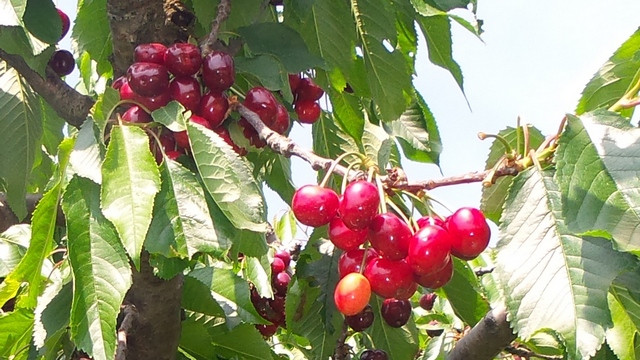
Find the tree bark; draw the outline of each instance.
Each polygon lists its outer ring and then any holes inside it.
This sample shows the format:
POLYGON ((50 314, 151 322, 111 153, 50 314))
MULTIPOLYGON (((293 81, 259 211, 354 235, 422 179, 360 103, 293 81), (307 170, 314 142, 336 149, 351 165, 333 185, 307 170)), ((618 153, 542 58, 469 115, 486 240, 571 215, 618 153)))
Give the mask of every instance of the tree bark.
POLYGON ((511 328, 507 320, 507 315, 506 308, 501 306, 492 310, 457 343, 447 358, 449 360, 466 360, 470 359, 479 360, 491 360, 513 341, 516 337, 511 328))

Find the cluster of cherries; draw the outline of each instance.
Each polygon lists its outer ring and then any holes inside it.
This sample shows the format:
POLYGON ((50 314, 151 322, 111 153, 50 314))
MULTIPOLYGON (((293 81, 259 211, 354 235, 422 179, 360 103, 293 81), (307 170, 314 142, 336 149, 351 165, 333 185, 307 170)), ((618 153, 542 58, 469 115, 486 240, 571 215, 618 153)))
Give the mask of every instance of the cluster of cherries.
MULTIPOLYGON (((59 76, 65 76, 70 74, 73 70, 75 66, 75 61, 72 54, 68 51, 63 49, 57 49, 53 54, 48 63, 49 67, 59 76)), ((61 35, 59 39, 60 41, 67 34, 70 28, 70 20, 67 14, 60 9, 56 9, 61 21, 62 25, 62 30, 61 35)))
POLYGON ((279 327, 286 327, 285 318, 285 305, 287 289, 291 278, 289 271, 289 267, 291 259, 290 254, 284 250, 280 250, 275 253, 274 258, 271 264, 272 276, 272 287, 274 295, 273 299, 266 298, 260 296, 256 288, 251 283, 251 299, 252 303, 260 315, 265 319, 271 322, 271 324, 260 324, 254 325, 264 337, 269 337, 273 336, 279 327))
POLYGON ((363 319, 363 323, 353 322, 352 328, 357 331, 367 327, 370 311, 368 307, 371 291, 385 299, 381 310, 383 318, 392 328, 405 325, 411 315, 411 305, 408 299, 415 293, 418 285, 434 290, 445 285, 453 275, 452 255, 465 260, 471 260, 477 256, 487 247, 490 237, 490 229, 482 212, 474 208, 461 208, 445 219, 425 216, 416 221, 418 228, 415 234, 409 225, 394 213, 378 213, 380 197, 377 187, 369 181, 357 180, 348 184, 341 198, 331 189, 316 185, 306 185, 297 190, 292 200, 292 209, 298 221, 306 225, 316 227, 328 224, 328 236, 335 246, 343 251, 339 261, 339 274, 341 278, 334 291, 334 299, 337 309, 350 319, 363 319))

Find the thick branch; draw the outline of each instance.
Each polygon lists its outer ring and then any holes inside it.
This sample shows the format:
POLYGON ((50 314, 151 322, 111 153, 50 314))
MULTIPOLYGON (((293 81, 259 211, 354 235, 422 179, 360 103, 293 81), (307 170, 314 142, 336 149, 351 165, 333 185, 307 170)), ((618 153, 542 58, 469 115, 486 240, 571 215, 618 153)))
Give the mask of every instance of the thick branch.
POLYGON ((512 342, 517 337, 513 333, 507 321, 507 313, 505 307, 497 307, 491 311, 458 342, 447 358, 449 360, 466 360, 470 359, 479 360, 491 360, 512 342))
POLYGON ((221 0, 219 4, 218 4, 216 17, 212 20, 211 25, 211 29, 207 37, 202 41, 201 50, 204 57, 215 50, 215 43, 217 40, 220 27, 224 21, 228 18, 231 10, 231 0, 221 0))
POLYGON ((92 98, 81 94, 68 85, 47 67, 47 79, 43 78, 37 72, 30 68, 26 62, 20 56, 7 53, 0 48, 0 58, 17 71, 37 93, 43 97, 47 102, 56 112, 61 117, 68 123, 77 128, 84 122, 94 102, 92 98))
MULTIPOLYGON (((487 170, 483 171, 477 171, 455 176, 441 178, 415 182, 411 182, 404 185, 397 186, 397 188, 401 188, 408 191, 415 192, 419 190, 431 190, 439 187, 446 186, 469 183, 482 182, 489 174, 491 170, 487 170)), ((497 169, 494 178, 497 178, 503 176, 514 176, 518 174, 518 170, 513 167, 504 167, 497 169)))

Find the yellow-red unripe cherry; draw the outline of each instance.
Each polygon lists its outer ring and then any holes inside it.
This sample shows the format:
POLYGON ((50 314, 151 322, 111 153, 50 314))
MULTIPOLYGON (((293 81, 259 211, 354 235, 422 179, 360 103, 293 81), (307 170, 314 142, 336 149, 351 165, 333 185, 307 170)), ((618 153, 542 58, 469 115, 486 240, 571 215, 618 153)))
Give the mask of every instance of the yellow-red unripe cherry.
POLYGON ((337 308, 341 313, 347 316, 355 315, 364 309, 369 302, 371 294, 371 287, 366 277, 359 273, 350 273, 340 280, 337 285, 334 294, 334 301, 337 308))

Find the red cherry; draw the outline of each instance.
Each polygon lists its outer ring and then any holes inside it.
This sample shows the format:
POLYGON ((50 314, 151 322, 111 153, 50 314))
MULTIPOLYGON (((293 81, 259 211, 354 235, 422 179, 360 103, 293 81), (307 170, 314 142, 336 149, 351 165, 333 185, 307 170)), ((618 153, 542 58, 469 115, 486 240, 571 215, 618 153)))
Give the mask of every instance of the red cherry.
POLYGON ((433 308, 433 306, 437 297, 438 296, 434 293, 428 293, 422 295, 419 301, 420 307, 430 312, 433 308))
POLYGON ((453 275, 453 263, 450 257, 449 260, 442 269, 436 271, 436 272, 423 275, 418 275, 414 274, 414 281, 420 285, 426 288, 435 289, 439 288, 447 284, 451 279, 453 275))
POLYGON ((321 109, 318 103, 314 101, 308 100, 297 100, 294 105, 296 113, 298 116, 298 120, 302 123, 308 124, 312 124, 316 122, 319 118, 321 114, 321 109))
POLYGON ((48 63, 52 70, 59 76, 64 76, 68 75, 72 73, 75 66, 75 61, 72 54, 66 50, 58 50, 54 52, 54 53, 48 63))
MULTIPOLYGON (((363 258, 365 254, 365 249, 353 249, 342 253, 339 259, 338 266, 340 278, 342 278, 350 273, 359 273, 363 262, 363 258)), ((364 264, 365 268, 371 261, 379 256, 373 248, 366 249, 366 259, 364 264)))
POLYGON ((196 123, 205 127, 209 129, 211 129, 210 124, 207 119, 204 118, 200 116, 193 114, 192 114, 189 120, 192 122, 196 123))
POLYGON ((221 92, 231 87, 235 80, 235 73, 233 60, 230 55, 219 51, 214 51, 206 56, 202 65, 203 70, 202 72, 204 84, 213 92, 221 92))
POLYGON ((287 289, 291 279, 290 275, 286 272, 281 272, 276 274, 276 275, 273 279, 272 284, 276 294, 283 296, 285 296, 287 291, 287 289))
POLYGON ((271 126, 275 121, 277 113, 277 101, 270 91, 262 87, 254 87, 247 92, 245 99, 243 103, 248 109, 256 113, 267 126, 271 126))
POLYGON ((160 144, 163 148, 165 151, 176 150, 176 145, 174 137, 172 132, 166 128, 162 128, 160 138, 160 144))
POLYGON ((195 112, 199 109, 200 101, 202 96, 201 95, 200 85, 196 78, 190 77, 176 77, 171 82, 169 86, 169 92, 172 99, 177 101, 183 105, 188 110, 195 112))
POLYGON ((169 76, 167 70, 164 66, 155 63, 143 62, 135 62, 127 69, 127 77, 128 83, 133 91, 141 96, 150 97, 156 96, 164 92, 166 92, 169 86, 169 76))
POLYGON ((244 137, 248 139, 251 145, 255 146, 257 148, 261 148, 266 146, 266 142, 260 138, 258 134, 255 129, 245 118, 241 117, 238 123, 242 128, 244 137))
POLYGON ((185 154, 181 152, 176 150, 168 150, 164 152, 169 159, 176 161, 180 156, 181 156, 185 154))
POLYGON ((167 49, 165 45, 158 43, 146 43, 137 45, 134 50, 134 58, 135 62, 144 62, 155 63, 160 65, 164 64, 165 53, 166 49, 167 49))
POLYGON ((352 229, 363 229, 369 226, 374 217, 377 213, 380 200, 376 186, 368 181, 363 180, 360 180, 349 183, 345 190, 340 205, 339 212, 345 225, 352 229))
POLYGON ((374 350, 367 349, 369 350, 364 350, 360 356, 360 360, 388 360, 388 356, 387 353, 382 350, 378 349, 374 350))
POLYGON ((483 214, 480 210, 473 208, 461 208, 447 218, 446 223, 446 227, 450 235, 451 254, 459 258, 465 260, 470 260, 478 256, 488 245, 491 233, 490 229, 483 214))
POLYGON ((267 338, 271 337, 276 333, 279 326, 276 324, 256 324, 255 326, 258 331, 260 332, 263 337, 267 338))
POLYGON ((188 43, 175 43, 166 48, 164 59, 164 63, 168 70, 177 77, 178 76, 190 76, 196 74, 202 65, 202 60, 199 48, 195 45, 188 43))
POLYGON ((134 92, 133 95, 133 100, 141 104, 146 107, 149 111, 153 111, 158 109, 168 104, 171 99, 169 91, 165 91, 156 96, 148 97, 142 96, 134 92))
POLYGON ((299 83, 296 90, 298 100, 303 100, 314 101, 314 102, 318 100, 324 95, 324 91, 310 78, 302 78, 299 83))
POLYGON ((272 275, 273 273, 274 275, 279 273, 285 271, 286 267, 284 261, 283 263, 282 259, 275 257, 277 258, 274 258, 271 264, 272 275))
POLYGON ((152 122, 152 117, 138 106, 134 105, 127 110, 122 116, 122 120, 126 122, 135 123, 147 123, 152 122))
POLYGON ((383 302, 381 310, 381 314, 386 323, 390 326, 396 328, 403 326, 407 323, 411 315, 411 303, 407 300, 391 299, 387 299, 383 302))
POLYGON ((409 249, 407 260, 413 271, 416 275, 424 275, 434 273, 442 269, 450 258, 450 237, 447 231, 441 227, 436 225, 427 225, 416 233, 410 240, 409 249))
POLYGON ((243 156, 247 154, 247 150, 243 148, 238 146, 232 139, 229 132, 225 127, 221 126, 217 127, 218 128, 212 129, 228 144, 229 144, 238 155, 243 156))
POLYGON ((368 328, 373 324, 374 318, 374 314, 371 307, 368 303, 364 309, 355 315, 347 316, 345 318, 346 323, 355 331, 358 332, 362 331, 368 328))
POLYGON ((277 106, 277 111, 275 120, 270 127, 272 130, 282 135, 286 133, 290 126, 290 119, 289 114, 287 110, 283 105, 278 103, 277 106))
POLYGON ((318 227, 329 223, 336 214, 338 209, 339 203, 338 195, 331 189, 315 185, 305 185, 297 190, 294 195, 292 201, 292 209, 295 216, 302 224, 314 227, 318 227))
POLYGON ((290 87, 292 94, 296 94, 298 88, 301 80, 300 74, 295 73, 297 74, 288 74, 288 79, 290 87))
POLYGON ((337 216, 330 220, 328 232, 329 238, 334 245, 340 249, 346 251, 358 248, 361 245, 367 240, 368 234, 368 229, 352 230, 344 224, 340 217, 337 216))
POLYGON ((420 217, 416 222, 419 228, 423 228, 427 225, 436 225, 440 226, 444 228, 445 227, 444 223, 445 224, 444 220, 441 219, 437 217, 431 217, 427 215, 427 216, 420 217))
POLYGON ((59 38, 59 40, 65 37, 68 32, 70 28, 70 20, 67 14, 65 13, 61 10, 57 8, 56 9, 61 21, 61 35, 59 38))
POLYGON ((220 126, 225 119, 229 105, 226 96, 221 93, 207 92, 201 99, 199 107, 199 114, 208 120, 211 128, 214 129, 220 126))
POLYGON ((285 268, 288 268, 290 264, 291 258, 290 253, 284 250, 278 250, 274 255, 275 258, 279 258, 280 259, 284 262, 285 268))
POLYGON ((356 273, 350 273, 340 280, 337 285, 334 294, 334 300, 337 310, 347 316, 352 316, 362 311, 368 303, 371 295, 371 287, 368 280, 362 274, 356 273))
POLYGON ((119 89, 120 99, 123 100, 133 100, 136 95, 131 88, 125 78, 125 80, 121 85, 119 89))
POLYGON ((370 261, 365 268, 364 274, 369 281, 373 292, 384 298, 391 298, 408 299, 417 290, 417 285, 413 279, 413 274, 410 267, 404 260, 398 261, 393 261, 383 258, 377 258, 370 261))
POLYGON ((405 222, 392 213, 385 213, 376 215, 369 226, 369 232, 371 245, 376 249, 381 256, 396 261, 403 259, 407 256, 409 244, 412 234, 411 230, 405 222))
POLYGON ((177 146, 182 149, 188 149, 190 148, 190 144, 187 132, 186 130, 184 131, 174 133, 174 138, 177 146))
POLYGON ((114 80, 111 86, 114 89, 119 90, 126 82, 126 77, 124 76, 120 76, 114 80))

